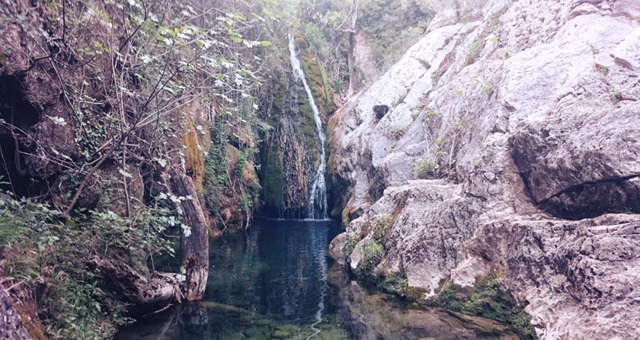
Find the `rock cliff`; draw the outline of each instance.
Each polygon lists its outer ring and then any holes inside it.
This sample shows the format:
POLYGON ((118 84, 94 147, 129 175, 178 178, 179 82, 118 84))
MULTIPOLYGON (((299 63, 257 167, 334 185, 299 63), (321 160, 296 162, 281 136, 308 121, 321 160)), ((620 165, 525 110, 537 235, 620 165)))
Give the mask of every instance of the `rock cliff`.
POLYGON ((343 221, 348 222, 347 232, 337 238, 333 247, 345 249, 352 270, 372 261, 366 245, 372 241, 381 243, 385 252, 374 259, 373 274, 406 276, 408 286, 426 290, 425 297, 436 295, 445 280, 468 286, 490 271, 501 273, 504 285, 532 317, 534 326, 540 338, 638 338, 640 293, 633 288, 640 282, 640 126, 637 121, 640 110, 640 3, 630 0, 608 1, 593 0, 521 1, 494 0, 454 6, 436 2, 436 15, 423 38, 406 52, 403 58, 374 83, 353 97, 332 117, 332 152, 330 162, 334 183, 343 183, 344 200, 343 221))

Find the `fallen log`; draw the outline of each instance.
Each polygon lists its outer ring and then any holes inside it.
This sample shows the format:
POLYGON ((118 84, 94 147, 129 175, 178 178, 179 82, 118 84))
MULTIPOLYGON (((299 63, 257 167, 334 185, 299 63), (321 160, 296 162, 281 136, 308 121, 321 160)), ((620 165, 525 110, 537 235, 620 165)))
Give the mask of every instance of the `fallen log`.
POLYGON ((183 300, 181 285, 177 279, 175 274, 158 272, 153 272, 147 276, 143 275, 124 263, 113 260, 108 260, 95 256, 90 259, 89 263, 95 270, 96 276, 104 281, 113 292, 121 295, 125 301, 138 305, 145 305, 163 302, 170 303, 174 302, 179 303, 183 300))
POLYGON ((16 308, 14 307, 8 292, 0 285, 0 339, 31 339, 33 338, 26 328, 16 308))

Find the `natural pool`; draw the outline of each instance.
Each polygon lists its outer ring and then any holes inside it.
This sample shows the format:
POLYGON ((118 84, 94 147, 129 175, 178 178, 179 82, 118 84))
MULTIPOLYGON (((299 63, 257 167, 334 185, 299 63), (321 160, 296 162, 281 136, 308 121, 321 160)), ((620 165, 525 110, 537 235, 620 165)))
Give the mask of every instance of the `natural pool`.
POLYGON ((224 236, 211 241, 210 274, 205 298, 202 302, 178 307, 148 317, 118 334, 117 339, 351 339, 465 339, 488 338, 517 339, 514 334, 505 330, 502 326, 488 319, 462 317, 439 309, 425 309, 413 304, 402 302, 393 296, 365 289, 346 275, 345 271, 326 256, 329 241, 341 230, 339 224, 329 221, 259 220, 248 232, 224 236))

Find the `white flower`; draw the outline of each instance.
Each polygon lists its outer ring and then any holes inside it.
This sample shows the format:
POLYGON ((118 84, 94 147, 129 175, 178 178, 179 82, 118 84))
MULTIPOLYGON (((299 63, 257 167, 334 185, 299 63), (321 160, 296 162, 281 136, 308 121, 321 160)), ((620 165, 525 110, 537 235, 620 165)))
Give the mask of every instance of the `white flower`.
POLYGON ((52 120, 54 124, 61 126, 66 126, 67 124, 67 123, 64 118, 60 117, 52 116, 47 116, 48 118, 52 120))

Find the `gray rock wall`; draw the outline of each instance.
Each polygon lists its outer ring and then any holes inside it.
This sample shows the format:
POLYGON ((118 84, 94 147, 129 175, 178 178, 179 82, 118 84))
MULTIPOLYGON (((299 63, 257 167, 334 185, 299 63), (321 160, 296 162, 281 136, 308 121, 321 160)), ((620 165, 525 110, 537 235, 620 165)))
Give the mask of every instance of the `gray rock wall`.
POLYGON ((492 0, 483 4, 454 6, 442 4, 425 36, 404 57, 376 82, 352 98, 332 118, 336 127, 332 134, 332 170, 335 177, 350 184, 351 194, 343 215, 353 218, 346 231, 365 237, 356 245, 349 264, 355 268, 360 261, 362 244, 375 235, 371 225, 383 220, 387 223, 383 240, 385 255, 374 271, 381 273, 405 273, 410 286, 423 288, 432 296, 444 279, 471 285, 478 276, 494 268, 504 274, 504 283, 532 316, 537 332, 543 338, 638 338, 640 294, 633 289, 640 281, 640 178, 640 1, 619 1, 514 1, 492 0), (373 109, 387 106, 383 116, 373 109))

